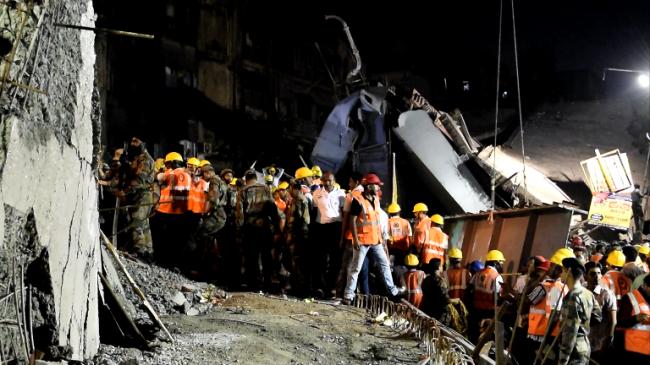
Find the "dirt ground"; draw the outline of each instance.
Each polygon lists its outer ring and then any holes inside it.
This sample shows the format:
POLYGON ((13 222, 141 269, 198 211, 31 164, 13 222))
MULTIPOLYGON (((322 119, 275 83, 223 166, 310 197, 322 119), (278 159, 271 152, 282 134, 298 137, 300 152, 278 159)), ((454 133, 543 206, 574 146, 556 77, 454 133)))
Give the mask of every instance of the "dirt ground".
POLYGON ((204 315, 190 316, 179 314, 164 317, 163 320, 175 338, 175 344, 162 342, 155 351, 145 352, 139 350, 102 345, 99 355, 89 364, 98 365, 139 364, 364 364, 416 364, 424 350, 413 337, 402 335, 387 327, 371 323, 364 310, 351 307, 301 301, 296 299, 273 297, 250 293, 236 293, 204 315))

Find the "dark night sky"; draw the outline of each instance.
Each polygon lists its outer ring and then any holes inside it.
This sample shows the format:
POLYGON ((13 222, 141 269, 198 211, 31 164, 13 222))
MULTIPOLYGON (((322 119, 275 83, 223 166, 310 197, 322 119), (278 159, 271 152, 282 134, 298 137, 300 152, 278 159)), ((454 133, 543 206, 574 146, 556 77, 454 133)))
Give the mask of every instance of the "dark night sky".
MULTIPOLYGON (((322 42, 344 36, 341 27, 333 22, 324 22, 322 14, 335 14, 344 18, 350 26, 368 74, 390 71, 407 70, 424 77, 434 84, 444 77, 471 80, 486 90, 483 99, 490 100, 488 90, 494 90, 497 47, 499 0, 474 1, 458 0, 442 2, 428 2, 425 10, 422 2, 406 1, 378 3, 333 1, 314 4, 310 2, 290 5, 292 15, 285 9, 270 10, 270 14, 277 13, 277 18, 266 19, 273 22, 280 18, 286 19, 275 28, 297 31, 296 37, 317 39, 322 42)), ((600 75, 605 67, 648 69, 649 12, 650 1, 603 1, 595 0, 557 1, 515 0, 520 69, 523 89, 541 88, 553 72, 583 70, 600 75)), ((503 51, 503 79, 514 78, 510 0, 504 0, 503 51)))

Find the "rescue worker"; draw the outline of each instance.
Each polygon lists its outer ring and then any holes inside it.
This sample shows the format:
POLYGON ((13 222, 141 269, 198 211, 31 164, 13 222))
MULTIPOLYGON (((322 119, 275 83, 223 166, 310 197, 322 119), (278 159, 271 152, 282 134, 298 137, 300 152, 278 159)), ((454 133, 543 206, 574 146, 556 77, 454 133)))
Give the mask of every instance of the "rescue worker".
POLYGON ((618 325, 624 329, 624 348, 628 352, 625 357, 629 364, 646 364, 650 363, 650 276, 646 275, 641 286, 637 289, 633 290, 625 295, 622 299, 620 308, 618 315, 618 325))
MULTIPOLYGON (((528 319, 528 338, 531 342, 531 346, 537 350, 545 351, 547 346, 553 343, 554 339, 558 336, 560 330, 559 321, 559 312, 562 306, 562 299, 568 291, 567 285, 562 280, 563 265, 562 263, 565 258, 576 258, 571 250, 564 248, 559 248, 550 258, 550 266, 548 269, 548 277, 541 279, 537 285, 527 295, 527 300, 530 305, 528 319)), ((556 358, 554 354, 552 358, 556 358)))
POLYGON ((382 244, 382 236, 378 214, 379 206, 379 199, 376 194, 382 182, 376 174, 366 174, 363 179, 364 189, 363 194, 354 196, 350 210, 350 218, 352 235, 353 255, 349 268, 349 272, 343 300, 343 304, 349 304, 353 301, 359 275, 366 255, 370 255, 379 267, 382 275, 381 279, 384 283, 390 295, 397 296, 401 291, 394 285, 390 270, 390 265, 382 244))
POLYGON ((311 192, 311 188, 313 180, 313 174, 312 170, 306 167, 301 167, 296 170, 295 175, 295 182, 301 185, 301 188, 309 204, 309 209, 313 208, 313 198, 311 192))
POLYGON ((298 296, 303 296, 311 294, 311 271, 307 247, 309 235, 309 227, 311 219, 309 209, 309 203, 303 191, 302 184, 293 182, 290 192, 292 199, 287 216, 287 221, 285 237, 288 255, 287 259, 283 259, 290 270, 290 286, 285 286, 282 291, 287 291, 290 289, 298 296))
POLYGON ((147 260, 152 259, 153 251, 153 246, 149 218, 153 205, 154 165, 154 161, 147 151, 143 142, 136 137, 132 137, 127 153, 130 164, 124 187, 125 198, 127 204, 136 206, 133 210, 129 210, 129 214, 132 251, 137 255, 147 260))
MULTIPOLYGON (((201 267, 208 278, 213 278, 217 275, 217 271, 227 265, 227 261, 222 258, 218 257, 218 249, 216 243, 218 234, 224 227, 227 219, 225 209, 228 187, 216 174, 213 167, 208 164, 200 168, 202 175, 202 180, 206 182, 207 190, 204 210, 197 233, 199 253, 204 253, 201 257, 196 258, 196 262, 202 262, 201 267), (220 268, 218 264, 224 264, 220 268)), ((229 274, 221 276, 226 278, 229 274)))
POLYGON ((477 341, 481 324, 484 319, 489 319, 494 317, 495 304, 503 293, 503 279, 501 275, 503 262, 505 262, 505 258, 500 250, 490 250, 486 256, 486 261, 484 269, 475 274, 470 280, 472 296, 472 305, 473 309, 470 329, 470 340, 477 341))
POLYGON ((236 214, 235 215, 238 191, 233 171, 229 169, 224 169, 219 174, 222 182, 226 185, 225 204, 224 209, 226 216, 225 226, 218 233, 218 240, 220 253, 224 261, 224 270, 227 274, 226 281, 228 288, 232 291, 236 291, 240 289, 241 279, 241 266, 242 262, 241 245, 238 241, 237 235, 236 214))
POLYGON ((569 290, 563 302, 561 312, 561 321, 559 345, 559 365, 572 364, 588 365, 590 357, 589 332, 592 316, 599 322, 601 314, 600 307, 593 295, 590 291, 582 286, 581 281, 585 273, 585 267, 574 257, 569 257, 562 260, 562 264, 564 268, 563 278, 569 290))
POLYGON ((433 258, 439 258, 443 264, 445 263, 445 252, 448 247, 448 235, 441 230, 444 224, 444 218, 438 214, 434 214, 430 219, 431 227, 429 231, 428 240, 423 244, 421 256, 423 264, 427 263, 433 258))
POLYGON ((316 165, 314 165, 311 169, 313 178, 311 187, 312 191, 319 189, 322 185, 322 181, 321 178, 323 177, 323 173, 320 167, 316 165))
POLYGON ((265 176, 271 176, 272 178, 272 186, 277 187, 280 183, 280 179, 284 174, 284 169, 282 168, 276 167, 275 165, 271 165, 262 169, 262 174, 265 176))
POLYGON ((460 331, 464 332, 464 328, 459 328, 458 321, 453 319, 457 316, 452 315, 453 308, 450 304, 460 301, 457 299, 451 299, 448 295, 448 283, 442 272, 442 263, 438 258, 430 260, 429 264, 423 265, 427 275, 421 284, 423 296, 420 308, 426 314, 440 321, 444 324, 460 331))
POLYGON ((420 308, 423 296, 422 291, 422 283, 425 278, 425 272, 417 269, 419 261, 416 255, 412 254, 408 254, 405 259, 404 262, 407 268, 407 272, 402 275, 400 279, 401 287, 406 287, 406 299, 417 308, 420 308))
POLYGON ((465 301, 466 290, 471 278, 469 271, 461 266, 461 262, 463 257, 462 252, 459 248, 454 247, 449 250, 450 267, 447 271, 447 276, 449 284, 449 297, 453 299, 458 299, 465 301))
POLYGON ((409 251, 411 236, 412 238, 412 229, 410 223, 405 219, 400 217, 401 208, 397 203, 393 203, 388 206, 387 211, 389 215, 388 225, 389 229, 388 249, 393 266, 394 276, 400 278, 403 271, 399 269, 409 251))
POLYGON ((269 187, 269 189, 272 189, 274 187, 273 182, 273 176, 271 175, 264 175, 264 181, 265 185, 269 187))
POLYGON ((284 231, 284 227, 286 223, 286 216, 288 212, 288 207, 290 203, 290 198, 289 194, 287 190, 289 187, 289 183, 283 181, 276 187, 273 193, 274 201, 278 209, 281 214, 281 218, 283 221, 280 225, 280 231, 284 231))
POLYGON ((269 188, 257 182, 257 176, 254 170, 248 170, 245 175, 245 185, 238 194, 236 210, 237 225, 240 229, 242 234, 242 244, 244 252, 246 265, 245 272, 248 289, 252 291, 260 290, 260 272, 259 261, 261 256, 262 266, 262 281, 266 291, 271 290, 271 281, 273 272, 272 259, 273 235, 272 228, 279 228, 279 216, 269 188))
POLYGON ((188 195, 187 206, 188 213, 186 216, 186 229, 192 233, 187 242, 187 244, 184 248, 183 257, 184 269, 187 274, 194 279, 198 279, 200 263, 204 244, 204 237, 199 237, 199 227, 202 216, 206 213, 206 203, 208 187, 208 182, 203 179, 199 159, 195 157, 189 157, 186 163, 186 170, 190 177, 190 186, 188 195))
POLYGON ((642 267, 644 273, 649 273, 650 269, 647 262, 648 260, 648 256, 650 253, 650 247, 649 247, 645 245, 635 245, 635 249, 636 248, 638 252, 638 256, 641 262, 640 267, 642 267))
POLYGON ((337 297, 343 297, 344 290, 347 283, 348 271, 353 254, 352 235, 350 227, 350 209, 354 196, 361 195, 363 191, 363 186, 361 183, 363 176, 357 172, 353 172, 348 181, 348 187, 350 191, 345 195, 345 203, 343 209, 342 229, 340 246, 342 250, 341 268, 337 280, 336 288, 337 292, 337 297))
POLYGON ((411 241, 411 252, 416 253, 419 257, 425 244, 429 242, 429 234, 431 226, 431 221, 427 214, 428 212, 428 207, 423 203, 416 203, 413 209, 413 213, 415 217, 413 236, 413 238, 411 241))
POLYGON ((314 296, 321 297, 326 293, 330 297, 334 297, 337 276, 340 270, 342 251, 339 245, 341 232, 341 224, 345 202, 345 192, 335 187, 335 178, 333 172, 327 170, 322 176, 322 189, 314 191, 313 196, 315 208, 315 214, 314 221, 311 226, 311 236, 313 244, 315 262, 314 263, 315 279, 314 288, 316 292, 314 296))
POLYGON ((602 277, 602 267, 599 263, 589 262, 585 264, 587 285, 587 289, 591 291, 601 308, 603 319, 600 323, 591 326, 589 335, 589 339, 591 350, 591 357, 599 363, 605 364, 615 360, 608 355, 614 340, 614 333, 617 321, 617 302, 613 293, 608 289, 601 286, 600 284, 602 277))
POLYGON ((482 261, 478 260, 473 260, 469 265, 469 271, 472 277, 482 270, 484 269, 484 265, 482 261))
POLYGON ((163 222, 163 256, 161 262, 172 267, 180 267, 182 263, 179 259, 179 252, 183 252, 190 235, 193 232, 186 228, 188 205, 188 198, 191 181, 191 177, 186 171, 183 165, 183 158, 179 153, 171 152, 166 155, 165 162, 166 166, 168 167, 164 173, 159 173, 157 178, 161 186, 161 193, 157 209, 163 222))
POLYGON ((625 264, 626 259, 624 254, 621 251, 615 250, 609 253, 606 261, 610 266, 610 270, 606 272, 602 279, 602 285, 614 293, 616 299, 620 302, 621 298, 627 294, 630 290, 632 281, 620 271, 625 264))

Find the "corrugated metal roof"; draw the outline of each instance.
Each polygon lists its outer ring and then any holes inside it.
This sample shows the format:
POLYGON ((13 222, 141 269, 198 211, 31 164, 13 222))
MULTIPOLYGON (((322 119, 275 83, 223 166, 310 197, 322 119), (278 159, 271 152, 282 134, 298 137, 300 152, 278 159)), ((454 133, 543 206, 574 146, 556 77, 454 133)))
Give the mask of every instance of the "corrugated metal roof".
MULTIPOLYGON (((502 215, 514 216, 519 215, 524 215, 531 212, 548 211, 559 211, 561 210, 570 211, 574 213, 587 215, 588 212, 579 208, 575 205, 564 203, 556 203, 552 204, 544 204, 521 208, 512 208, 496 209, 493 213, 495 216, 502 215)), ((482 217, 490 215, 490 211, 482 211, 478 212, 443 217, 447 220, 469 219, 482 217)))

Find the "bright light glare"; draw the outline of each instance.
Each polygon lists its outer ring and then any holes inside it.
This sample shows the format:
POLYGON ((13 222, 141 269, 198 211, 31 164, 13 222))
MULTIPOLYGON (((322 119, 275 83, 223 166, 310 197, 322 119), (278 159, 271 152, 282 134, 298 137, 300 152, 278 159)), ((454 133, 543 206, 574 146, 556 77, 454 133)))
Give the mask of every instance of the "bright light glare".
POLYGON ((648 74, 642 74, 638 76, 637 80, 639 84, 642 88, 648 88, 650 85, 650 79, 648 74))

